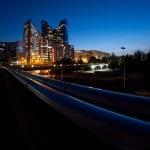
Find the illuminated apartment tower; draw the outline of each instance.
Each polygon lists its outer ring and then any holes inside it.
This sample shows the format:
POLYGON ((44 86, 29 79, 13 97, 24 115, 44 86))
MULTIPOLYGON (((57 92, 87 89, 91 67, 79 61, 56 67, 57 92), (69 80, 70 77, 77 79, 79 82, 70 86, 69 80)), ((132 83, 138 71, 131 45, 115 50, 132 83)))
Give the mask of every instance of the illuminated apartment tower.
POLYGON ((56 48, 57 60, 66 59, 68 58, 73 60, 74 58, 74 47, 71 45, 69 45, 68 37, 67 28, 67 21, 68 20, 65 19, 61 20, 59 26, 53 31, 56 33, 54 33, 56 36, 56 48))
POLYGON ((41 59, 43 62, 44 63, 52 64, 55 60, 53 60, 53 55, 52 51, 53 49, 52 45, 53 47, 52 42, 52 29, 48 24, 46 21, 42 20, 41 23, 41 59))
POLYGON ((57 61, 68 58, 73 60, 74 58, 74 48, 72 45, 68 45, 67 23, 67 20, 62 20, 57 28, 53 30, 48 24, 46 21, 42 20, 41 23, 41 32, 38 32, 33 25, 30 19, 25 23, 24 28, 24 35, 23 39, 24 43, 24 51, 26 55, 27 64, 35 64, 39 63, 46 64, 50 64, 50 65, 56 62, 57 61))
POLYGON ((30 19, 25 23, 24 28, 23 40, 24 42, 24 51, 26 56, 27 64, 31 64, 33 61, 34 54, 36 49, 36 36, 37 32, 31 21, 31 19, 30 19))
POLYGON ((62 58, 66 58, 67 54, 66 56, 66 52, 68 43, 67 26, 67 20, 61 20, 59 26, 54 30, 55 40, 56 38, 55 42, 56 42, 55 44, 56 48, 56 52, 57 60, 61 60, 62 58))
POLYGON ((69 58, 73 59, 74 57, 74 49, 72 45, 68 45, 68 41, 67 26, 67 20, 65 19, 61 21, 60 22, 59 26, 55 29, 53 30, 48 24, 48 23, 42 20, 41 23, 41 58, 45 63, 52 64, 63 59, 69 58))

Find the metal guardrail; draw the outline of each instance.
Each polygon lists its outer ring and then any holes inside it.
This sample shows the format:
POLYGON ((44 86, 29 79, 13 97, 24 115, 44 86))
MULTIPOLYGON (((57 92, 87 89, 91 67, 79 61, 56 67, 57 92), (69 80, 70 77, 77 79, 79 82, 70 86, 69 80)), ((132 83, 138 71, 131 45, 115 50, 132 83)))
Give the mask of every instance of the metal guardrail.
POLYGON ((148 97, 140 96, 129 94, 122 93, 104 90, 81 85, 77 84, 60 81, 43 77, 18 70, 15 72, 20 73, 21 73, 44 84, 59 90, 68 94, 76 97, 83 100, 88 102, 108 109, 117 112, 122 113, 126 115, 141 119, 145 120, 146 121, 150 121, 150 98, 148 97))
POLYGON ((120 149, 146 149, 150 148, 150 122, 141 120, 142 119, 138 119, 121 114, 90 103, 83 101, 79 99, 63 93, 55 89, 49 87, 35 80, 28 77, 24 74, 24 75, 17 72, 11 71, 9 70, 11 74, 17 78, 21 83, 33 92, 49 105, 70 119, 77 124, 83 127, 101 139, 103 139, 108 142, 120 149))

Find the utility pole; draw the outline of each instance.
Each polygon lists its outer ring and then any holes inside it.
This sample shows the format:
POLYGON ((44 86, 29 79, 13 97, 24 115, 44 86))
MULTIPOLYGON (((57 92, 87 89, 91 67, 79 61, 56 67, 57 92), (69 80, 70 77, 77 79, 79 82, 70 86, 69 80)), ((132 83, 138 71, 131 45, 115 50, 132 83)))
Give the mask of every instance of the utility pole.
POLYGON ((60 70, 61 76, 61 80, 63 80, 63 64, 60 64, 60 70))
POLYGON ((124 77, 123 76, 124 82, 124 90, 126 88, 125 81, 125 57, 124 53, 125 47, 121 47, 121 48, 123 51, 123 60, 124 64, 123 71, 123 75, 124 77))

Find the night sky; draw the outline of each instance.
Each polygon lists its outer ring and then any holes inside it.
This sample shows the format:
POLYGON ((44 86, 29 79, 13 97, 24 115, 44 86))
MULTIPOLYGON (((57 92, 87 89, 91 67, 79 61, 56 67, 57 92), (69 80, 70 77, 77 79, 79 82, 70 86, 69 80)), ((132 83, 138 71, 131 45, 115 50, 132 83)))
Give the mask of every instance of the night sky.
POLYGON ((60 20, 64 19, 64 18, 68 20, 68 28, 69 44, 74 45, 75 50, 79 50, 83 49, 88 50, 98 50, 111 53, 113 52, 117 55, 122 55, 121 47, 125 47, 125 53, 132 54, 138 49, 147 52, 150 50, 150 0, 1 0, 0 9, 0 41, 16 41, 18 40, 23 41, 23 28, 24 24, 28 19, 32 20, 34 26, 39 30, 42 19, 48 22, 50 26, 54 29, 59 25, 60 20))

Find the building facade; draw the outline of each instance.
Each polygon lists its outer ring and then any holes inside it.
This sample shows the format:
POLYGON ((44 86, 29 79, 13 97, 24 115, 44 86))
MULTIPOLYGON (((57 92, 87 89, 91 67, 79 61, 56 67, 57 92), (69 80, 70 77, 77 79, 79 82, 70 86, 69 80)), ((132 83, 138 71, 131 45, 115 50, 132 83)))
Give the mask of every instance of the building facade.
POLYGON ((41 56, 40 56, 43 63, 46 63, 51 64, 53 60, 52 59, 53 55, 52 57, 52 28, 47 24, 49 23, 43 20, 41 22, 41 56))
POLYGON ((88 63, 90 58, 93 57, 97 58, 95 59, 100 59, 100 60, 105 57, 106 57, 106 58, 110 56, 110 55, 111 54, 100 51, 96 50, 75 50, 75 54, 74 59, 75 57, 75 62, 79 62, 81 59, 84 63, 88 63))
POLYGON ((39 32, 37 31, 30 20, 27 21, 24 26, 24 35, 23 40, 25 45, 24 50, 24 51, 26 55, 27 64, 34 64, 38 63, 45 64, 53 64, 57 61, 59 61, 63 59, 67 59, 68 58, 73 60, 74 58, 74 48, 71 44, 70 46, 68 41, 67 26, 67 21, 68 20, 64 19, 60 21, 60 23, 56 29, 52 29, 48 23, 49 22, 47 22, 43 20, 41 22, 41 31, 39 32))
POLYGON ((23 42, 19 41, 15 41, 17 42, 0 42, 0 62, 4 64, 13 65, 18 65, 19 63, 19 59, 20 61, 21 57, 24 57, 23 46, 23 42))
POLYGON ((36 29, 32 23, 31 19, 27 20, 27 21, 24 26, 23 36, 24 48, 25 57, 27 64, 32 64, 34 63, 37 56, 39 55, 40 51, 40 34, 36 29))

